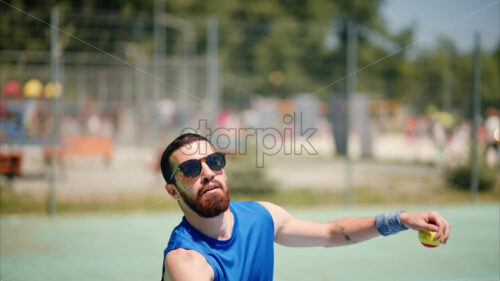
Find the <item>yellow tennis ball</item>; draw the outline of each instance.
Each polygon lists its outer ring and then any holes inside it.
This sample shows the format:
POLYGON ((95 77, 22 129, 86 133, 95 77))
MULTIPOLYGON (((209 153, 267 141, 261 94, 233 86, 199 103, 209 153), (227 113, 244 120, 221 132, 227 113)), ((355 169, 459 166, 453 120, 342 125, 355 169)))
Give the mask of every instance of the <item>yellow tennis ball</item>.
POLYGON ((440 238, 435 241, 434 242, 434 238, 436 234, 436 232, 434 232, 426 230, 420 230, 418 233, 418 238, 425 247, 427 247, 431 248, 439 246, 441 243, 441 238, 443 237, 443 233, 440 238))

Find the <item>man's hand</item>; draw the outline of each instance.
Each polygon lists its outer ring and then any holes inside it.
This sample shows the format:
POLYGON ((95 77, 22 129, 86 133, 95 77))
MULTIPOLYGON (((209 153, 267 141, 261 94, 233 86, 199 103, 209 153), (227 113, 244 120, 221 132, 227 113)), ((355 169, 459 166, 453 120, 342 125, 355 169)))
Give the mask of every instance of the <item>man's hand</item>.
POLYGON ((446 245, 449 236, 450 228, 450 224, 436 211, 428 211, 426 212, 404 212, 400 214, 400 221, 406 228, 410 228, 418 231, 421 230, 427 230, 431 231, 436 232, 434 240, 436 240, 443 235, 441 242, 446 245))

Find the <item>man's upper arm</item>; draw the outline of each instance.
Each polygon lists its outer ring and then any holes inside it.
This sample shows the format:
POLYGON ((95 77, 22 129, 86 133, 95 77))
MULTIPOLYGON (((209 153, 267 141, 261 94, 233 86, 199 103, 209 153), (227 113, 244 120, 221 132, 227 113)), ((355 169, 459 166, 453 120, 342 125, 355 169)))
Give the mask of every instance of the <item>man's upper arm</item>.
POLYGON ((203 256, 199 253, 195 251, 180 248, 168 252, 165 258, 165 265, 164 280, 187 281, 191 280, 210 281, 214 279, 214 273, 212 268, 203 256))
POLYGON ((291 217, 291 215, 285 210, 281 207, 272 203, 268 202, 257 202, 259 203, 265 208, 266 208, 271 215, 274 223, 274 233, 275 237, 280 233, 281 233, 283 227, 291 217))
POLYGON ((331 242, 331 225, 327 223, 316 222, 298 219, 290 215, 286 210, 279 206, 268 202, 258 202, 267 209, 273 218, 275 229, 275 242, 287 246, 297 247, 318 246, 328 246, 331 242))

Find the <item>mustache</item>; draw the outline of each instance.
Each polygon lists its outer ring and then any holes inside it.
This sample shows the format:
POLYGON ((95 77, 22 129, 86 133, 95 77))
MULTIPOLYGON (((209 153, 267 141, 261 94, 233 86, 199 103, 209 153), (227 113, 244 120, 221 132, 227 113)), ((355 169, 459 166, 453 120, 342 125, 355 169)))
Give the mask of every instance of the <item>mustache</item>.
POLYGON ((207 190, 212 188, 214 186, 223 190, 224 190, 224 186, 221 182, 217 180, 214 180, 210 182, 202 185, 204 186, 198 190, 197 195, 199 197, 201 197, 207 190))

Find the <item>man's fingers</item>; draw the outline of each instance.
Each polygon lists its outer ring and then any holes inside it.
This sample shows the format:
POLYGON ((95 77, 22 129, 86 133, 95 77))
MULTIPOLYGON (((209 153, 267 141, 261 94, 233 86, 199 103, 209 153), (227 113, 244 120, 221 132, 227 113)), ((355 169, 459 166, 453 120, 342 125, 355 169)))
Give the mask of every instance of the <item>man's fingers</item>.
POLYGON ((429 231, 435 232, 439 231, 439 227, 440 223, 438 221, 436 217, 432 216, 428 217, 427 216, 424 220, 424 223, 423 228, 429 231))
POLYGON ((445 223, 444 235, 442 239, 442 243, 445 244, 446 244, 447 241, 449 236, 450 228, 451 227, 449 223, 444 219, 443 219, 445 223))
POLYGON ((433 232, 437 232, 439 231, 439 227, 438 226, 434 224, 429 224, 429 223, 425 226, 425 230, 426 229, 433 232))
POLYGON ((450 224, 442 217, 440 216, 436 218, 435 223, 437 224, 438 228, 434 237, 434 241, 436 241, 440 238, 441 238, 441 242, 445 245, 449 236, 450 224))
POLYGON ((436 223, 438 226, 438 232, 437 230, 433 240, 436 241, 442 236, 445 229, 445 223, 442 221, 443 220, 438 218, 436 221, 436 223))

